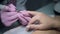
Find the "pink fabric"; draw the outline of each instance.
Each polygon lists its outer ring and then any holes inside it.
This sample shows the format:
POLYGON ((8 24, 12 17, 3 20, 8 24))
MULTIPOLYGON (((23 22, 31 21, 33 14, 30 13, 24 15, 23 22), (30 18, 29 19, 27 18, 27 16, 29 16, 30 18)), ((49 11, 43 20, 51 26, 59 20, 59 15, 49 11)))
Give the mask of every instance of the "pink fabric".
POLYGON ((1 13, 1 19, 3 24, 8 27, 12 25, 12 24, 18 20, 19 20, 22 25, 27 25, 29 21, 31 18, 30 14, 25 10, 21 11, 18 12, 16 9, 16 7, 12 4, 9 5, 2 10, 1 13))

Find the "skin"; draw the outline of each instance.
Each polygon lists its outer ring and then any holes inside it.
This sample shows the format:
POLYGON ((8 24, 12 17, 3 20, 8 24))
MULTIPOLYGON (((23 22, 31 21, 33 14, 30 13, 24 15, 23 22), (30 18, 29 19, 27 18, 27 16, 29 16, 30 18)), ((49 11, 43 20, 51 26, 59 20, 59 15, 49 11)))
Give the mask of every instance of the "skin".
POLYGON ((60 32, 58 31, 53 30, 49 30, 43 31, 37 30, 32 33, 33 34, 60 34, 60 32))
MULTIPOLYGON (((28 11, 32 16, 33 14, 33 16, 28 25, 26 28, 27 28, 27 30, 31 29, 36 30, 31 34, 60 34, 60 31, 53 30, 49 30, 47 29, 56 28, 58 30, 60 30, 60 19, 59 18, 55 18, 58 16, 54 17, 51 17, 43 13, 39 12, 32 11, 28 11), (31 23, 33 23, 37 20, 38 20, 40 24, 36 25, 31 23), (42 30, 43 30, 43 31, 42 32, 42 30), (46 30, 46 31, 45 32, 45 30, 46 30)), ((60 17, 60 16, 59 15, 59 17, 60 17)))
POLYGON ((30 20, 28 25, 27 28, 27 29, 31 28, 32 29, 46 29, 55 28, 59 29, 60 27, 60 20, 54 18, 46 15, 46 14, 38 12, 31 11, 27 11, 32 15, 33 15, 32 19, 30 20), (31 23, 33 23, 37 20, 38 20, 40 24, 36 25, 31 23))

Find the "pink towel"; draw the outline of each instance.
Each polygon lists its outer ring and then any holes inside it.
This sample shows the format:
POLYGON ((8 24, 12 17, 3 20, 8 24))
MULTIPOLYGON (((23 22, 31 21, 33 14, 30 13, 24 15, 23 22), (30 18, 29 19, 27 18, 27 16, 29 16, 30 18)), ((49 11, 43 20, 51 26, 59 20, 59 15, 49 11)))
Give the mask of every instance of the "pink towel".
POLYGON ((12 24, 18 20, 19 20, 22 25, 27 25, 30 19, 31 19, 31 15, 25 10, 21 11, 18 12, 16 9, 16 7, 12 4, 9 5, 3 9, 1 11, 1 19, 3 24, 8 27, 12 25, 12 24))

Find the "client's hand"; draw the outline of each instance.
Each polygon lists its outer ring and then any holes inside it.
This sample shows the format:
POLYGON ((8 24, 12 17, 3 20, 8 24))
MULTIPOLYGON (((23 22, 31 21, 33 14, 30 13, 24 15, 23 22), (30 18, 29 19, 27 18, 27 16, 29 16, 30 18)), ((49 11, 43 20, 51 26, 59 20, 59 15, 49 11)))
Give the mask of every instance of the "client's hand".
POLYGON ((7 6, 5 4, 5 7, 1 10, 8 11, 15 12, 16 11, 16 7, 12 4, 11 4, 7 6))

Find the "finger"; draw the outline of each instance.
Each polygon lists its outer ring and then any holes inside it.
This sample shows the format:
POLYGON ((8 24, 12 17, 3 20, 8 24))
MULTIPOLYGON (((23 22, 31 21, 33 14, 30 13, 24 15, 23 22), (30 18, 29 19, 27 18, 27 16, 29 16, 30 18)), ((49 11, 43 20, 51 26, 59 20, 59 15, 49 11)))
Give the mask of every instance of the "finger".
POLYGON ((8 15, 6 19, 8 20, 12 20, 17 19, 17 15, 15 15, 13 16, 8 17, 8 15))
POLYGON ((24 11, 20 11, 22 15, 23 14, 25 16, 29 17, 31 16, 27 13, 29 12, 24 11))
POLYGON ((40 25, 36 25, 32 24, 34 25, 29 25, 26 27, 28 32, 29 29, 34 29, 32 30, 36 29, 40 29, 39 28, 40 25))
POLYGON ((12 4, 8 5, 8 6, 12 8, 17 8, 12 4))
POLYGON ((29 14, 34 15, 38 14, 38 12, 32 11, 28 11, 29 14))
POLYGON ((28 23, 24 18, 20 17, 19 16, 21 24, 23 25, 27 25, 28 23))
POLYGON ((25 18, 28 22, 32 19, 29 17, 24 17, 24 20, 25 18))
POLYGON ((27 17, 22 14, 20 14, 22 18, 23 17, 28 23, 31 19, 31 17, 27 17))
POLYGON ((32 29, 39 30, 43 30, 49 28, 47 26, 43 24, 37 25, 36 25, 32 24, 34 25, 29 25, 27 26, 27 30, 32 29))
POLYGON ((23 18, 21 14, 19 15, 18 16, 22 25, 27 25, 28 22, 23 18))
POLYGON ((37 19, 35 15, 34 17, 31 17, 33 18, 29 21, 28 25, 33 24, 37 19))

